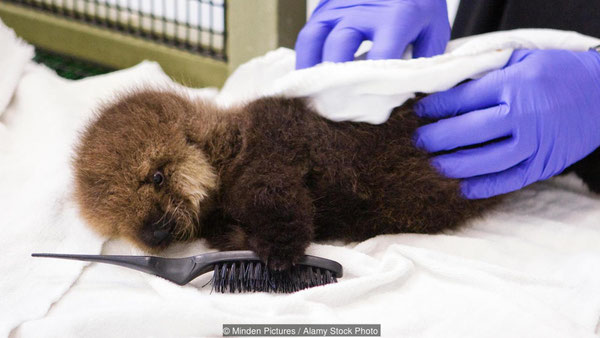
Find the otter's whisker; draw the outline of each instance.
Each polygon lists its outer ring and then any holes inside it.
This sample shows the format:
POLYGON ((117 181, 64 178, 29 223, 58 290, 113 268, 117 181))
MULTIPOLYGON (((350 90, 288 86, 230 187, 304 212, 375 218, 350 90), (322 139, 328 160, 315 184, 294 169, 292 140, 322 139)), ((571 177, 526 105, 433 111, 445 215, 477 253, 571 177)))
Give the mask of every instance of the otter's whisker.
MULTIPOLYGON (((169 197, 169 200, 168 200, 166 209, 162 216, 153 224, 158 224, 162 222, 169 213, 170 208, 171 204, 171 197, 169 197)), ((170 221, 162 224, 166 224, 170 223, 171 220, 168 220, 170 221)))
MULTIPOLYGON (((178 207, 179 209, 179 204, 177 207, 173 208, 173 211, 169 210, 165 213, 169 214, 170 217, 167 223, 168 224, 169 224, 176 218, 178 207)), ((170 202, 169 205, 168 209, 172 209, 171 204, 170 202)), ((168 200, 171 202, 171 199, 168 200)))
POLYGON ((189 238, 195 237, 196 233, 196 228, 193 221, 194 217, 198 219, 198 215, 196 211, 192 211, 191 213, 188 209, 185 214, 189 222, 188 223, 189 225, 186 230, 187 230, 189 238))

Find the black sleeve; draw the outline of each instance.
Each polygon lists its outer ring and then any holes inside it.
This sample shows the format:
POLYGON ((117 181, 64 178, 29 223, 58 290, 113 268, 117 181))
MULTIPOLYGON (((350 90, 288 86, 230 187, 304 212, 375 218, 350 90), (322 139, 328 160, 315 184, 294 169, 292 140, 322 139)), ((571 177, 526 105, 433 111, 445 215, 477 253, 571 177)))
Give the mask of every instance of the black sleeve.
POLYGON ((452 31, 452 38, 456 38, 500 30, 507 30, 519 28, 549 28, 574 31, 591 36, 600 37, 600 0, 559 0, 553 1, 539 0, 461 0, 452 31))
POLYGON ((600 193, 600 148, 597 148, 596 150, 583 159, 566 169, 563 173, 575 172, 584 182, 590 190, 596 193, 600 193))

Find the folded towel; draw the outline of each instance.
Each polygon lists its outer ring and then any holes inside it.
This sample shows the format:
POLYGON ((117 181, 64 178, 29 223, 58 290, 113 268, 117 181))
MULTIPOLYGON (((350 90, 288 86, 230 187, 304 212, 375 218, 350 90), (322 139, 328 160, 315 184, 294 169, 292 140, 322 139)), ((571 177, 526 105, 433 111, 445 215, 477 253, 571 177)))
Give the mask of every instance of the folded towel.
MULTIPOLYGON (((30 258, 29 253, 42 251, 98 254, 140 254, 139 250, 122 241, 101 239, 84 224, 71 197, 72 177, 69 161, 78 131, 93 118, 93 108, 121 89, 143 85, 164 85, 229 106, 269 94, 308 96, 324 116, 381 123, 392 105, 399 104, 415 91, 430 92, 447 88, 460 81, 502 66, 513 47, 585 49, 597 40, 572 33, 544 30, 525 30, 485 35, 451 42, 450 54, 430 59, 395 61, 368 61, 345 64, 328 64, 293 73, 293 51, 280 49, 240 67, 218 95, 215 90, 191 90, 173 84, 155 63, 144 63, 127 70, 78 81, 63 80, 44 67, 18 59, 12 63, 26 65, 12 88, 1 86, 0 96, 11 99, 0 120, 6 131, 0 141, 0 256, 0 336, 38 337, 221 336, 223 323, 381 323, 383 336, 399 337, 594 337, 600 316, 600 199, 586 191, 577 177, 570 176, 536 184, 516 194, 499 209, 457 231, 436 235, 403 234, 379 236, 357 244, 311 244, 307 253, 334 259, 344 265, 345 275, 338 284, 306 290, 290 295, 253 294, 221 295, 200 287, 209 280, 209 275, 201 276, 189 286, 181 287, 144 273, 108 265, 30 258), (352 109, 365 98, 370 110, 352 109)), ((183 256, 209 251, 203 240, 171 247, 164 255, 183 256)), ((0 25, 0 50, 6 51, 7 29, 0 25)), ((0 64, 0 69, 12 69, 14 64, 0 64)))
POLYGON ((295 56, 292 50, 280 49, 242 65, 228 80, 217 98, 218 102, 224 105, 237 104, 260 96, 279 95, 298 97, 308 97, 317 111, 327 118, 337 121, 348 120, 378 124, 386 121, 392 109, 413 96, 415 92, 431 93, 448 89, 466 79, 479 77, 492 70, 500 68, 506 64, 513 50, 518 48, 541 49, 568 49, 578 51, 584 51, 600 43, 600 39, 586 36, 573 32, 544 29, 526 29, 503 32, 497 32, 454 40, 449 43, 446 53, 435 57, 406 60, 363 60, 350 63, 327 63, 298 71, 294 71, 295 56))
POLYGON ((34 48, 15 36, 15 33, 2 24, 0 20, 0 46, 2 46, 2 53, 0 53, 0 74, 3 74, 0 78, 0 117, 5 110, 10 100, 25 67, 30 61, 34 54, 34 48))

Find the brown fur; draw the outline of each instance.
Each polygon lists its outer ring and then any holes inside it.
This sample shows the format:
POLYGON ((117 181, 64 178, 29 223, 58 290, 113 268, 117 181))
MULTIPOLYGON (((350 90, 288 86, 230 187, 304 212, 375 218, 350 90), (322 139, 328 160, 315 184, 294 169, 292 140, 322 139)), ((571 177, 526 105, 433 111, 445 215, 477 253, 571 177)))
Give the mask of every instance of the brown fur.
POLYGON ((235 110, 223 111, 203 102, 193 102, 187 98, 167 91, 141 90, 124 96, 101 109, 99 117, 84 133, 75 158, 76 193, 83 215, 95 229, 108 236, 124 236, 145 249, 155 251, 163 248, 172 241, 201 236, 219 250, 250 249, 255 251, 274 268, 282 269, 297 261, 311 241, 335 239, 357 241, 381 234, 407 232, 432 233, 454 228, 493 205, 497 199, 468 200, 460 196, 458 181, 442 177, 429 164, 429 155, 413 146, 411 138, 416 128, 424 123, 411 111, 412 101, 396 108, 387 122, 378 126, 361 123, 328 121, 309 109, 302 99, 276 98, 259 99, 235 110), (162 185, 152 184, 153 176, 159 170, 166 177, 162 185))

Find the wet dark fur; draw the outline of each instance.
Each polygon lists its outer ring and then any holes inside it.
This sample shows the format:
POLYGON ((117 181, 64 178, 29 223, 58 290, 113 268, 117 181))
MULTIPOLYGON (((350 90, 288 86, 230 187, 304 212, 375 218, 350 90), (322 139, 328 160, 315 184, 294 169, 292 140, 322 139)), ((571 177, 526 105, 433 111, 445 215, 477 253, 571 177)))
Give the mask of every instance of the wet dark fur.
POLYGON ((331 122, 310 110, 302 99, 264 98, 228 112, 166 91, 142 90, 127 95, 101 109, 99 118, 84 132, 74 163, 76 175, 76 193, 83 215, 94 228, 107 235, 124 236, 143 248, 156 251, 165 247, 173 240, 183 240, 198 236, 206 238, 211 245, 222 250, 253 249, 274 268, 282 269, 297 261, 311 241, 338 239, 348 241, 362 240, 381 234, 407 232, 432 233, 455 228, 493 206, 499 199, 467 200, 460 196, 458 181, 442 177, 429 164, 429 155, 413 146, 411 138, 416 128, 426 122, 412 114, 412 100, 394 110, 388 121, 381 125, 346 122, 331 122), (165 174, 165 182, 160 185, 152 184, 152 176, 158 171, 165 174))
POLYGON ((222 249, 233 249, 239 245, 229 240, 230 232, 238 226, 244 229, 245 237, 244 245, 252 248, 265 257, 275 256, 286 261, 294 261, 311 240, 340 239, 350 241, 363 240, 380 234, 406 232, 433 233, 457 227, 467 219, 480 215, 481 211, 493 204, 494 200, 469 201, 460 196, 457 181, 441 177, 428 163, 428 155, 413 146, 411 137, 415 129, 422 123, 412 112, 410 102, 394 111, 388 122, 379 126, 351 122, 338 123, 327 120, 310 111, 301 99, 268 98, 256 101, 244 108, 245 117, 239 124, 241 147, 238 153, 220 168, 221 185, 220 210, 211 217, 211 224, 221 224, 203 232, 210 242, 222 249))

